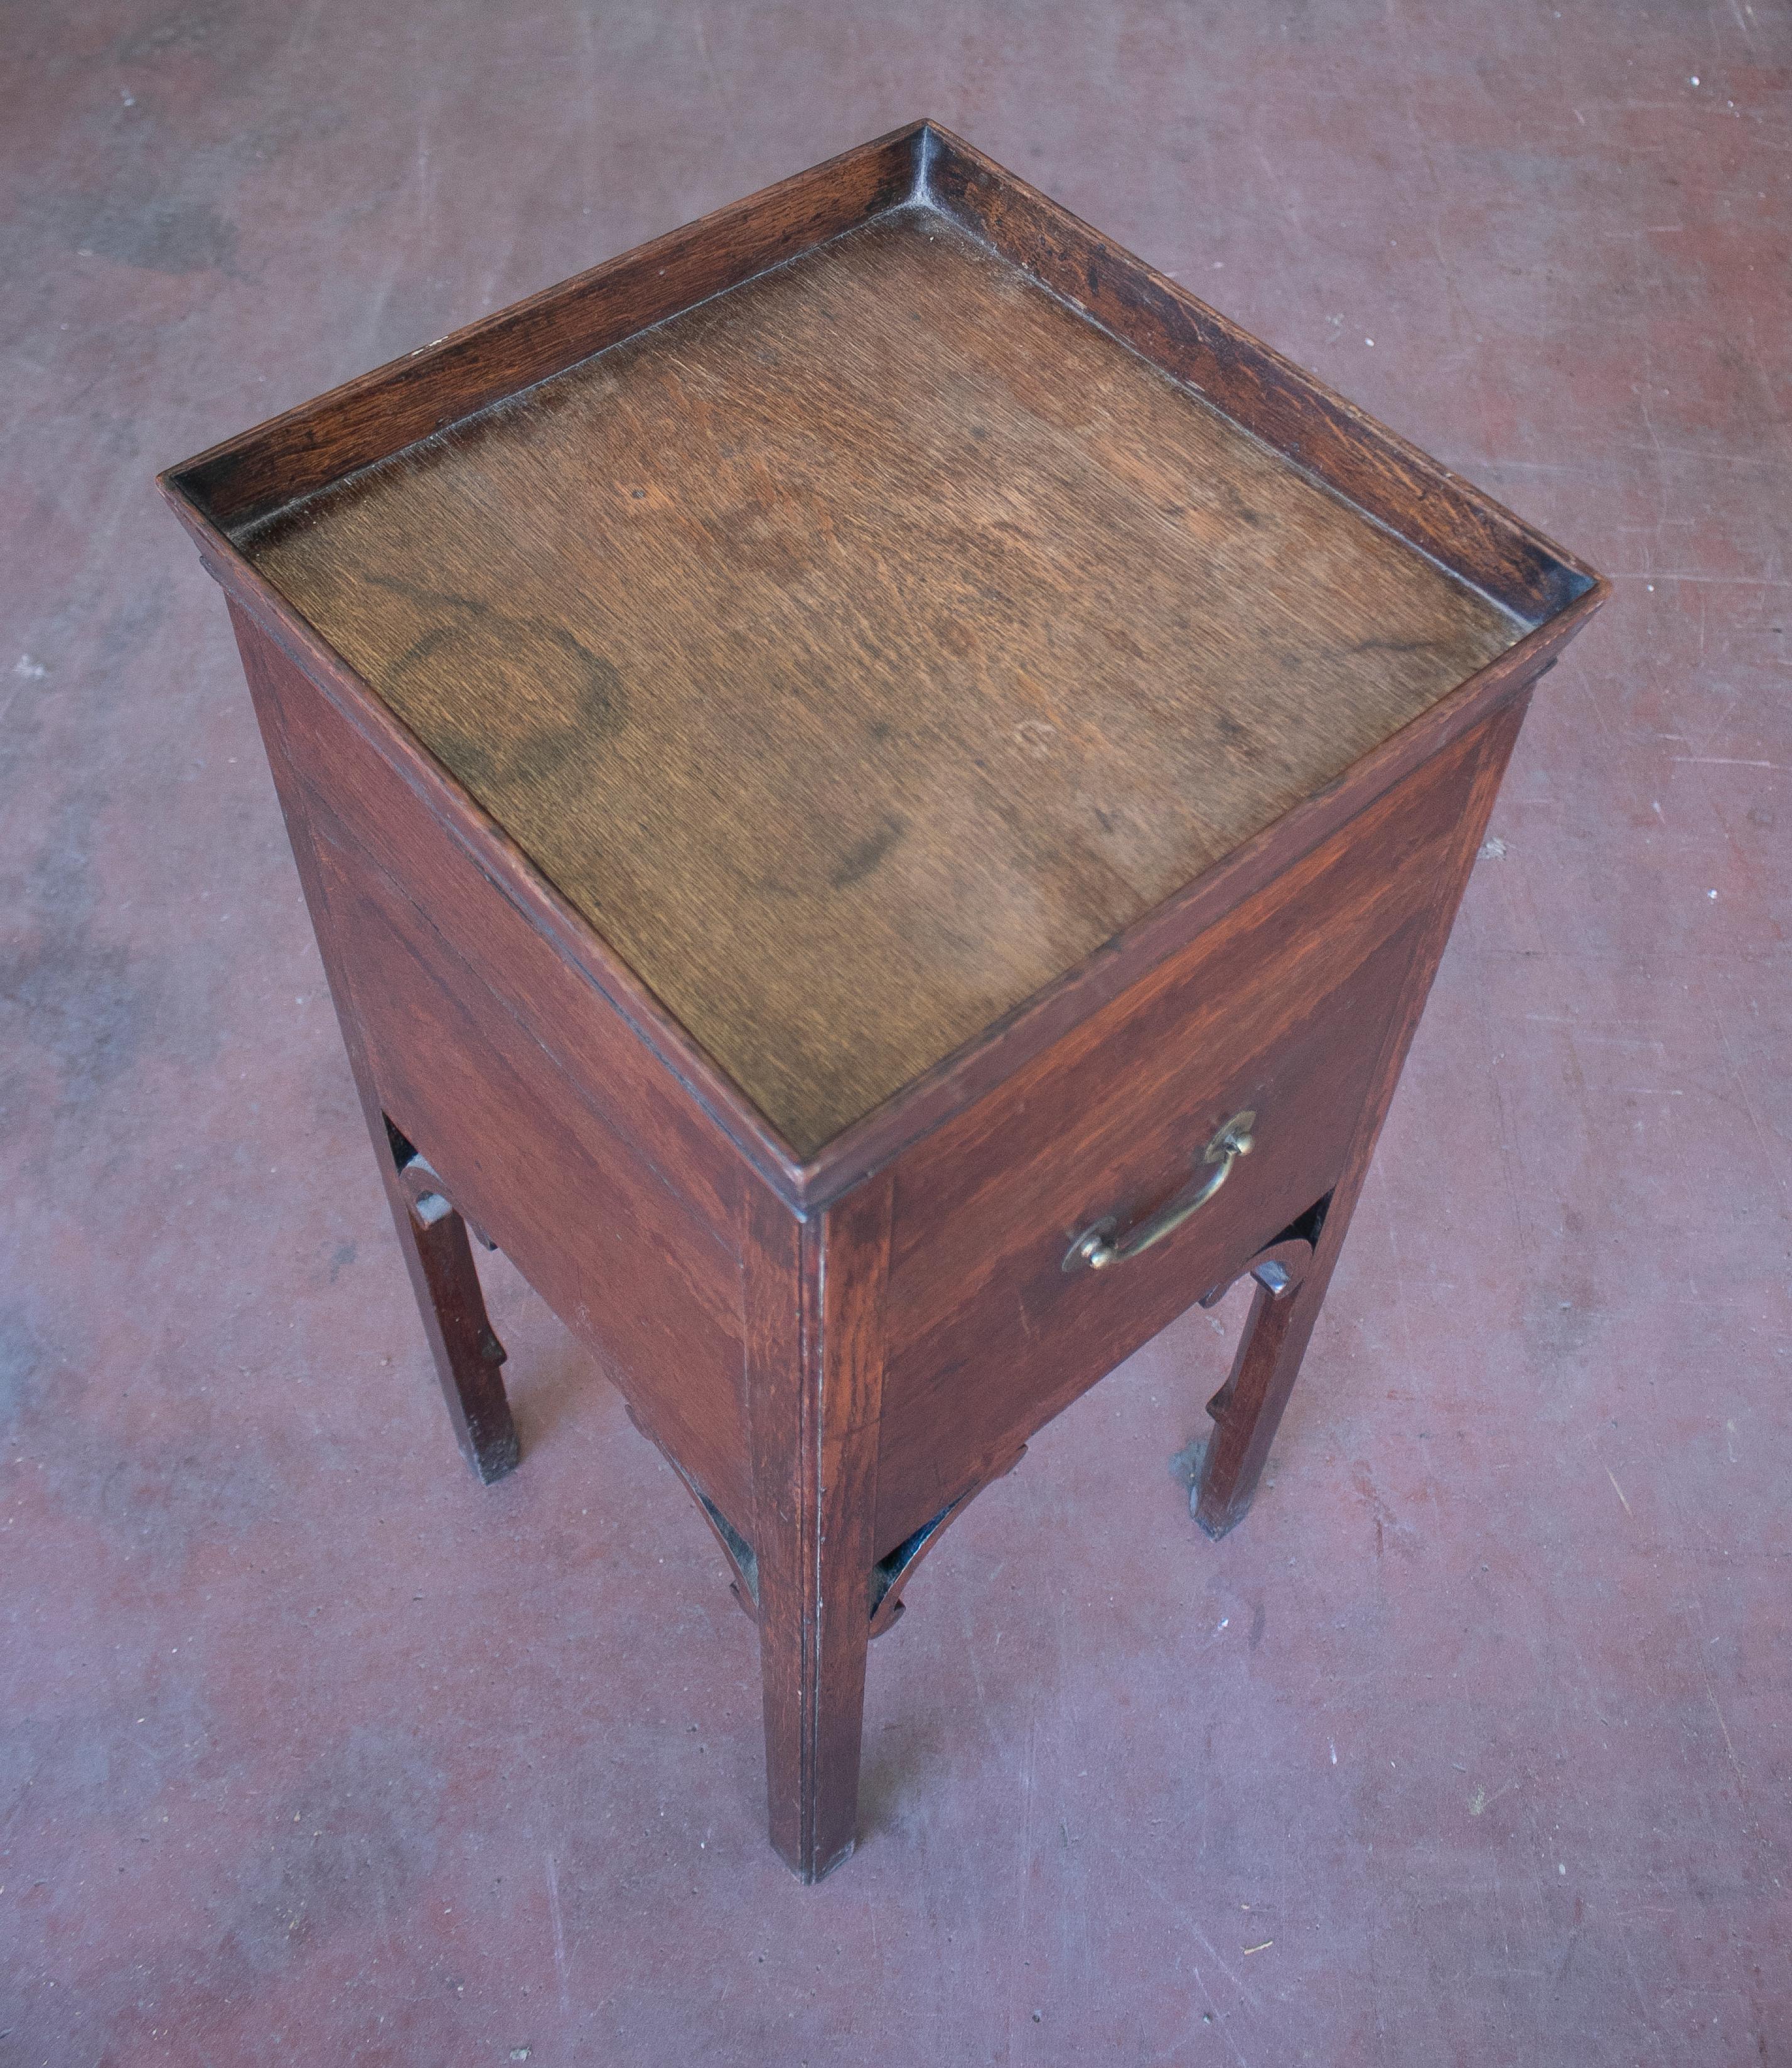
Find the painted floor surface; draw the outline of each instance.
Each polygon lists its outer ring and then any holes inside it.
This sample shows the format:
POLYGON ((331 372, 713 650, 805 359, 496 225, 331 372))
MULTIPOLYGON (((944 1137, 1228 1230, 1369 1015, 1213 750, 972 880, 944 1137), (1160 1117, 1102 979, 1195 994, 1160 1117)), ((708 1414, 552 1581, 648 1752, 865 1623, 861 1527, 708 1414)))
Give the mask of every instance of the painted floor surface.
POLYGON ((0 1459, 0 2061, 27 2068, 660 2064, 1678 2064, 1792 2062, 1792 1332, 1787 1321, 1792 669, 1792 15, 1783 4, 940 5, 226 5, 20 1, 4 27, 0 918, 0 1370, 9 1441, 0 1459), (702 1520, 583 1354, 502 1262, 490 1274, 526 1453, 518 1474, 482 1491, 456 1457, 390 1233, 218 596, 149 486, 153 470, 562 275, 923 112, 952 125, 1511 504, 1615 578, 1613 602, 1539 692, 1260 1501, 1223 1545, 1199 1537, 1168 1468, 1225 1370, 1243 1301, 1188 1317, 1065 1415, 951 1534, 872 1661, 862 1848, 819 1891, 800 1888, 764 1844, 755 1649, 702 1520))

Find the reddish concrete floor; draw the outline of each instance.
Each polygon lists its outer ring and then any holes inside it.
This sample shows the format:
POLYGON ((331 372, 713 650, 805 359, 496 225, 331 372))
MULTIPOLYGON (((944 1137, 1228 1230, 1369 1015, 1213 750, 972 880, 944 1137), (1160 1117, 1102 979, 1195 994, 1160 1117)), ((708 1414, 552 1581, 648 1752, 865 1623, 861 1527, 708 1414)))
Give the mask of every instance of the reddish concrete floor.
POLYGON ((1792 22, 1783 4, 977 4, 242 6, 100 1, 7 10, 4 116, 4 975, 5 1719, 0 1781, 0 2060, 22 2064, 882 2063, 1751 2063, 1792 2061, 1788 1259, 1787 903, 1792 22), (560 1327, 502 1265, 492 1275, 528 1455, 514 1479, 483 1492, 461 1469, 426 1368, 217 596, 148 487, 152 470, 567 272, 923 110, 937 114, 1497 493, 1616 577, 1615 603, 1539 696, 1261 1502, 1219 1547, 1193 1532, 1166 1462, 1198 1427, 1239 1311, 1189 1317, 1066 1415, 946 1542, 872 1667, 863 1848, 819 1891, 794 1883, 764 1846, 754 1650, 700 1517, 560 1327))

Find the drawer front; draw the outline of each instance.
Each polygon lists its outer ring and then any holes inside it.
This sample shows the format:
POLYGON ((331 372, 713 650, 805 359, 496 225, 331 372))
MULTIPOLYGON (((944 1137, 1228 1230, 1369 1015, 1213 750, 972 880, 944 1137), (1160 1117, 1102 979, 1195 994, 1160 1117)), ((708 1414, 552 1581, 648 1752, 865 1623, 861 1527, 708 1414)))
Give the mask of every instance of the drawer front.
POLYGON ((896 1174, 879 1472, 879 1543, 896 1545, 1302 1213, 1336 1183, 1389 1040, 1473 770, 1476 742, 1421 769, 1233 913, 903 1158, 896 1174), (1107 1217, 1129 1231, 1213 1173, 1201 1154, 1222 1123, 1245 1109, 1256 1113, 1252 1146, 1208 1202, 1156 1246, 1095 1272, 1061 1268, 1074 1239, 1107 1217))

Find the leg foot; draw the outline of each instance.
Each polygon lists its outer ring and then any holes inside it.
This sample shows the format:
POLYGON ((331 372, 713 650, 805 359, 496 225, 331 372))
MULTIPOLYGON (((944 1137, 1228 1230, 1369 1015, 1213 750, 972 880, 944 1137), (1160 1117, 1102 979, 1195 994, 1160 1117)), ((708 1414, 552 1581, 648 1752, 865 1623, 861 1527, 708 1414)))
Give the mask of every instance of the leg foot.
POLYGON ((1200 1505, 1201 1493, 1198 1487, 1190 1490, 1190 1513, 1203 1533, 1212 1541, 1219 1541, 1241 1521, 1248 1510, 1248 1504, 1228 1512, 1221 1520, 1212 1521, 1202 1514, 1200 1505))
POLYGON ((807 1673, 790 1655, 790 1630, 771 1627, 762 1609, 760 1618, 770 1840, 784 1862, 807 1884, 819 1882, 849 1855, 855 1845, 860 1739, 863 1706, 865 1632, 861 1629, 856 1656, 817 1657, 807 1673))

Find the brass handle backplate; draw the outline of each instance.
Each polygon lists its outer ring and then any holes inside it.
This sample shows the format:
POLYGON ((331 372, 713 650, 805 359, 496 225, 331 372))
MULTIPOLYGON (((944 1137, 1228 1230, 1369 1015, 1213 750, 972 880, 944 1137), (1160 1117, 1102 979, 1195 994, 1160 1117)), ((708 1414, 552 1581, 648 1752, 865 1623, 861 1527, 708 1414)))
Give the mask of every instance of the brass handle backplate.
POLYGON ((1202 1165, 1218 1166, 1192 1191, 1174 1199, 1154 1216, 1115 1241, 1116 1220, 1111 1217, 1093 1224, 1075 1239, 1062 1261, 1064 1272, 1101 1268, 1139 1255, 1171 1234, 1214 1196, 1226 1181, 1237 1158, 1251 1153, 1256 1112, 1246 1109, 1234 1115, 1217 1131, 1201 1154, 1202 1165))

